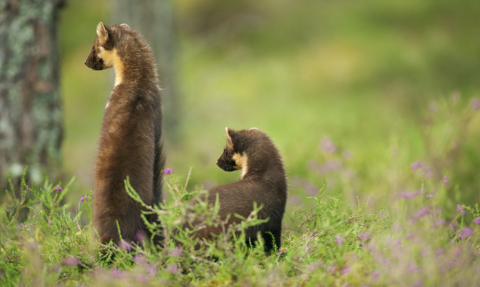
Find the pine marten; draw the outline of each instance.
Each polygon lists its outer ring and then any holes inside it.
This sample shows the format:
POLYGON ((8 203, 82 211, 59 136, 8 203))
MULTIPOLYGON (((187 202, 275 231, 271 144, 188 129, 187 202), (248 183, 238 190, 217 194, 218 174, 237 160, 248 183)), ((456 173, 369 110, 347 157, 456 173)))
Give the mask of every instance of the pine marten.
MULTIPOLYGON (((246 230, 247 241, 255 244, 258 231, 265 240, 265 251, 270 254, 275 248, 280 250, 281 244, 282 219, 284 214, 287 198, 287 186, 286 175, 280 154, 267 134, 255 128, 237 131, 226 128, 227 141, 224 150, 217 163, 220 168, 226 171, 242 170, 241 180, 236 182, 218 186, 208 191, 208 204, 214 205, 218 194, 220 207, 219 214, 223 221, 230 213, 229 224, 237 224, 241 220, 233 215, 237 214, 247 218, 253 210, 254 202, 263 207, 258 213, 258 219, 270 219, 265 223, 251 227, 246 230)), ((219 234, 223 231, 221 227, 210 226, 198 232, 197 237, 209 238, 211 234, 219 234)))
MULTIPOLYGON (((165 158, 162 152, 162 111, 161 96, 156 66, 152 51, 145 39, 126 24, 107 26, 100 22, 96 30, 97 36, 85 65, 94 70, 115 69, 115 84, 106 105, 99 141, 95 167, 94 211, 93 225, 100 238, 101 243, 105 244, 112 240, 118 244, 120 240, 117 224, 118 220, 122 238, 127 241, 136 241, 136 234, 142 230, 148 232, 141 217, 141 205, 133 201, 125 191, 124 180, 129 177, 131 185, 147 205, 159 204, 162 197, 162 172, 164 168, 165 158)), ((157 220, 153 216, 149 216, 148 221, 157 220)))

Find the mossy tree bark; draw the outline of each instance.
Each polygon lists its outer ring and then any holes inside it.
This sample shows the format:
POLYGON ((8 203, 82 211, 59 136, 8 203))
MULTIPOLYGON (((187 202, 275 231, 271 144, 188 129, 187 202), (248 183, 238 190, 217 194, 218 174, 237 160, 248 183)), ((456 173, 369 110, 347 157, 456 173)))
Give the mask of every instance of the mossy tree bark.
POLYGON ((62 117, 61 103, 59 91, 59 52, 57 35, 58 21, 58 13, 65 0, 0 0, 0 188, 5 189, 7 182, 7 176, 11 176, 13 182, 18 182, 26 165, 28 165, 27 181, 41 182, 44 175, 48 172, 50 177, 54 177, 61 163, 62 117))
POLYGON ((177 138, 177 133, 179 118, 179 105, 177 100, 178 92, 176 85, 175 39, 174 8, 173 4, 171 0, 146 0, 139 2, 135 0, 117 0, 113 2, 113 24, 127 24, 133 29, 141 33, 152 47, 157 63, 163 102, 163 129, 164 133, 163 138, 170 142, 175 142, 177 138))

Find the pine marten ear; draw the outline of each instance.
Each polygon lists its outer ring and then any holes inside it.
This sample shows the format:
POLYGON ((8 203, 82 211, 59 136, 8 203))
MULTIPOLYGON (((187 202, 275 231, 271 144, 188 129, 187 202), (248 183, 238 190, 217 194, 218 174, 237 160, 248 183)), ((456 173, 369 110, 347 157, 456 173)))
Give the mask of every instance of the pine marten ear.
POLYGON ((225 129, 227 141, 227 147, 232 148, 233 148, 233 145, 232 136, 234 133, 234 131, 230 129, 227 126, 225 129))
POLYGON ((120 26, 131 29, 130 26, 124 23, 123 23, 118 26, 120 26))
POLYGON ((253 127, 248 130, 258 130, 258 128, 254 127, 253 127))
POLYGON ((98 37, 99 37, 100 43, 103 44, 107 42, 108 40, 108 32, 105 26, 101 21, 97 26, 96 32, 98 37))

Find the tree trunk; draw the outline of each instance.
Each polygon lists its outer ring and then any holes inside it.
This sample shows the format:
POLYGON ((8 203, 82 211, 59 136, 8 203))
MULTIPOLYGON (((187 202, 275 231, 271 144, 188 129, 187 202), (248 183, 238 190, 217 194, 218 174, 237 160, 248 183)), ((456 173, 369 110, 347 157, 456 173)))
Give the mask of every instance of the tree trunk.
POLYGON ((61 102, 59 92, 59 52, 57 35, 58 19, 58 12, 64 2, 63 0, 0 0, 0 188, 5 189, 7 183, 6 179, 9 175, 13 182, 17 182, 28 164, 27 181, 41 182, 46 172, 51 177, 55 178, 61 162, 62 118, 61 102))
POLYGON ((142 1, 130 0, 114 0, 113 18, 114 24, 127 24, 133 29, 141 33, 145 38, 152 48, 156 59, 160 83, 162 90, 162 102, 164 111, 163 116, 163 138, 171 142, 176 142, 177 134, 179 108, 176 98, 177 94, 176 83, 175 43, 174 12, 173 5, 171 0, 146 0, 142 1))

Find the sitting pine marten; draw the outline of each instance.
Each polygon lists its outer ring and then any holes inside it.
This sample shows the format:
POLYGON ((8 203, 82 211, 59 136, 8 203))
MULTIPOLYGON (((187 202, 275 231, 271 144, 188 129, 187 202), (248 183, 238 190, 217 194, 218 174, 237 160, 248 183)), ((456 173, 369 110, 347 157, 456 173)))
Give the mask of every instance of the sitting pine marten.
MULTIPOLYGON (((258 219, 270 219, 265 223, 251 227, 246 230, 247 241, 253 243, 257 241, 258 231, 265 240, 265 251, 270 254, 275 248, 280 250, 281 242, 282 219, 285 209, 287 197, 287 187, 286 176, 283 163, 279 152, 267 134, 255 128, 237 131, 226 128, 227 141, 223 152, 216 164, 222 169, 226 171, 242 170, 241 180, 233 183, 218 186, 208 191, 208 203, 213 206, 218 194, 220 207, 219 214, 224 221, 228 215, 230 215, 228 224, 238 224, 241 220, 233 215, 238 214, 245 218, 249 216, 254 207, 254 202, 263 207, 257 214, 258 219)), ((212 234, 219 234, 223 231, 220 226, 209 226, 197 232, 197 237, 209 239, 212 234)))
MULTIPOLYGON (((107 26, 100 22, 96 31, 97 36, 85 65, 94 70, 115 69, 115 84, 106 106, 99 140, 95 167, 94 212, 93 225, 100 238, 101 243, 105 244, 112 240, 118 245, 120 239, 117 222, 123 239, 130 242, 137 241, 136 233, 148 232, 141 217, 142 208, 140 204, 131 199, 125 190, 124 181, 128 176, 131 185, 146 204, 152 206, 159 203, 162 197, 162 171, 165 159, 162 153, 161 135, 162 131, 162 110, 160 89, 155 61, 150 47, 140 34, 133 30, 126 24, 107 26)), ((156 220, 153 215, 147 219, 151 222, 156 220)))

